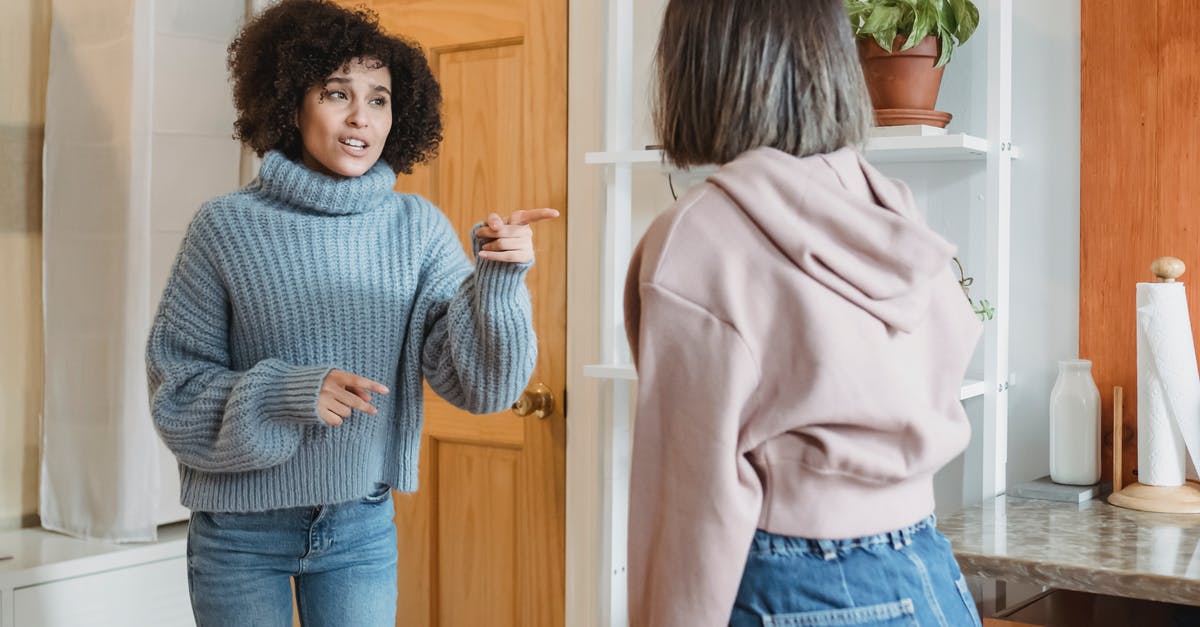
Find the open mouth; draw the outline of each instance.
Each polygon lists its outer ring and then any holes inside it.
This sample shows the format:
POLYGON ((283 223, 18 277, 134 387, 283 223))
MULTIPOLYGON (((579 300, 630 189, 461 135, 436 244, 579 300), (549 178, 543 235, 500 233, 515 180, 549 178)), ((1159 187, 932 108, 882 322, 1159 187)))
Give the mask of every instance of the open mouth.
POLYGON ((348 146, 352 148, 361 149, 365 149, 368 145, 367 143, 361 140, 356 139, 352 138, 340 138, 339 141, 342 144, 348 146))

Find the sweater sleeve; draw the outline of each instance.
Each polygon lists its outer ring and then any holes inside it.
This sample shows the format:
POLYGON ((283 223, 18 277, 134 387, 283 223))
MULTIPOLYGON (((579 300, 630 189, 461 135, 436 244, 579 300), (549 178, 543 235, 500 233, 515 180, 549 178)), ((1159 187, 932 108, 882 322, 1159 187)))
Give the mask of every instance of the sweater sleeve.
MULTIPOLYGON (((426 265, 418 292, 416 315, 423 329, 422 367, 425 378, 436 393, 456 407, 478 414, 498 412, 510 406, 519 396, 530 379, 537 360, 537 343, 532 321, 532 308, 524 279, 532 263, 515 264, 479 259, 473 270, 450 223, 435 207, 430 215, 431 230, 426 265)), ((473 249, 477 255, 484 242, 472 235, 473 249)))
POLYGON ((638 377, 637 410, 633 436, 628 542, 630 627, 714 627, 727 626, 762 505, 762 485, 747 456, 741 437, 743 416, 752 400, 759 378, 757 363, 736 330, 699 306, 655 285, 641 284, 625 307, 639 310, 629 334, 636 347, 638 377))
POLYGON ((289 459, 297 450, 306 424, 323 424, 317 415, 317 397, 329 367, 298 367, 273 358, 261 361, 245 372, 231 369, 228 349, 229 299, 218 273, 204 247, 205 238, 199 216, 188 229, 165 288, 147 343, 146 359, 152 417, 158 433, 181 464, 207 472, 241 472, 272 467, 289 459))

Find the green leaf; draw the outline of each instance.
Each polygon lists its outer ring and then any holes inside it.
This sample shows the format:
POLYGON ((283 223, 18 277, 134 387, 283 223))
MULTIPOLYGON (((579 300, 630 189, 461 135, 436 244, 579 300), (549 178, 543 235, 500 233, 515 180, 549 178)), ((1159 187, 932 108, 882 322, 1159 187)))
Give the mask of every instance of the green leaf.
POLYGON ((858 3, 854 3, 854 8, 847 8, 847 14, 852 20, 857 21, 861 19, 864 14, 868 13, 872 9, 869 6, 858 3))
POLYGON ((873 37, 880 47, 889 52, 893 52, 893 46, 897 30, 893 29, 874 34, 873 37))
MULTIPOLYGON (((883 32, 888 31, 895 32, 902 16, 902 12, 899 7, 889 6, 878 6, 870 15, 860 30, 862 34, 871 35, 878 35, 883 32)), ((884 48, 890 50, 891 42, 884 48)))
MULTIPOLYGON (((939 9, 937 17, 938 29, 947 33, 954 33, 957 29, 957 19, 952 6, 939 9)), ((956 0, 948 0, 951 4, 956 0)))
POLYGON ((975 311, 976 315, 980 318, 981 321, 988 321, 993 319, 995 314, 995 308, 986 300, 981 300, 978 307, 975 311))
POLYGON ((937 19, 937 15, 932 6, 927 3, 917 9, 913 25, 909 32, 905 43, 901 50, 907 50, 919 45, 935 26, 937 19))
POLYGON ((968 40, 977 28, 979 21, 979 13, 977 7, 969 0, 959 0, 955 7, 955 11, 957 23, 957 28, 955 32, 955 37, 959 45, 968 40))
POLYGON ((940 67, 944 66, 950 61, 954 46, 950 32, 940 27, 939 26, 940 52, 939 57, 934 67, 940 67))
POLYGON ((873 5, 857 0, 846 0, 845 7, 848 15, 852 18, 859 18, 874 9, 873 5))
POLYGON ((847 0, 846 6, 853 33, 856 38, 863 36, 861 29, 867 15, 875 8, 868 4, 854 0, 847 0))

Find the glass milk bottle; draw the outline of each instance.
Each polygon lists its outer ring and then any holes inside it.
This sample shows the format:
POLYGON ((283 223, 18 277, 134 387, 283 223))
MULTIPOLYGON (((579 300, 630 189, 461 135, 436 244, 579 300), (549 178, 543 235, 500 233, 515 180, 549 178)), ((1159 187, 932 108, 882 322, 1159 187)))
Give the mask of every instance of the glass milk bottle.
POLYGON ((1049 406, 1050 426, 1050 477, 1056 483, 1074 485, 1091 485, 1098 482, 1101 475, 1100 452, 1100 405, 1099 392, 1091 374, 1091 360, 1065 360, 1059 362, 1058 376, 1051 393, 1049 406))

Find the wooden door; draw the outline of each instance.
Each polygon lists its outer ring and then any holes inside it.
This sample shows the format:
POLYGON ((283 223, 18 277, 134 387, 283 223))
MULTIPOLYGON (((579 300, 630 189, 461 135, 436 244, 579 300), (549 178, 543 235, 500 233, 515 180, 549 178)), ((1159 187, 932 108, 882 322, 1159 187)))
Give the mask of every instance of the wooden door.
POLYGON ((422 44, 443 92, 444 140, 437 161, 398 181, 398 189, 423 194, 447 214, 468 247, 470 227, 493 210, 505 216, 516 209, 550 207, 563 211, 564 217, 535 225, 536 264, 528 276, 539 343, 539 362, 530 384, 544 383, 553 393, 557 407, 550 418, 520 417, 510 412, 477 417, 457 410, 427 389, 418 493, 396 496, 396 511, 399 545, 399 625, 439 627, 560 627, 564 621, 565 423, 561 407, 565 383, 566 265, 567 0, 376 0, 365 4, 379 14, 383 28, 422 44))

